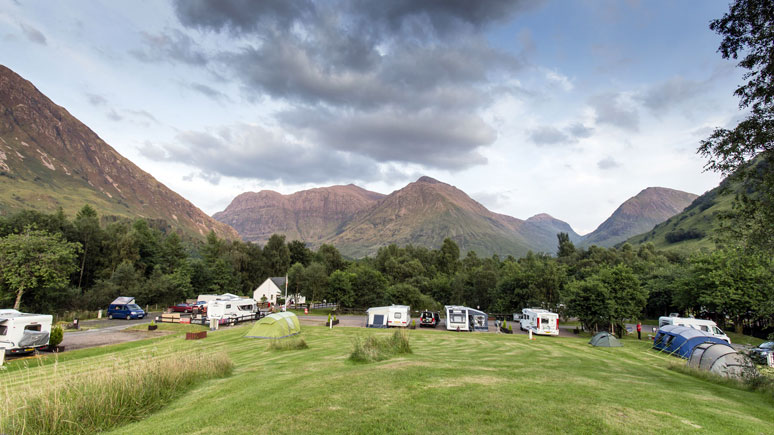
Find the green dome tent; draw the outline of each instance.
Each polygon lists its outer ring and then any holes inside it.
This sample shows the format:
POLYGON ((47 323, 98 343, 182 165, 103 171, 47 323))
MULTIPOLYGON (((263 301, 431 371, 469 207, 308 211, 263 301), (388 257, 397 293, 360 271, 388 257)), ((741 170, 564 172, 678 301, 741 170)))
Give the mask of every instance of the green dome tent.
POLYGON ((300 324, 296 315, 290 312, 281 312, 268 315, 257 322, 244 337, 255 338, 274 339, 285 338, 300 333, 300 324))
POLYGON ((622 347, 621 342, 614 336, 607 332, 599 332, 592 337, 588 343, 596 347, 622 347))

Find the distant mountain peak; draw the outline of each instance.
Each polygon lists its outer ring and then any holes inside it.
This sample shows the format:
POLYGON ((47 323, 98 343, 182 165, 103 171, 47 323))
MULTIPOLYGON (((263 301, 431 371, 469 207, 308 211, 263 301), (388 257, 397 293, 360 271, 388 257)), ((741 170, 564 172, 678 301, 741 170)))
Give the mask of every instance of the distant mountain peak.
POLYGON ((552 221, 556 219, 550 215, 546 213, 541 213, 533 216, 527 219, 527 223, 528 222, 552 221))
POLYGON ((418 183, 439 184, 447 184, 428 176, 422 176, 415 182, 418 183))

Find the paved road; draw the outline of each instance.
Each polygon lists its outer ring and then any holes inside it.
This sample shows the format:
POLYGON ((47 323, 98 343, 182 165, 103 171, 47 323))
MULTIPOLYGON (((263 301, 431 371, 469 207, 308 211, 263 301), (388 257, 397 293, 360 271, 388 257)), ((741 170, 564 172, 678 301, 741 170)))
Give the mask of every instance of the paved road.
POLYGON ((162 333, 143 331, 123 331, 134 325, 151 323, 149 322, 161 313, 149 313, 149 315, 142 319, 129 320, 121 319, 99 319, 87 320, 80 322, 82 327, 91 329, 80 331, 69 331, 65 333, 61 344, 67 351, 83 348, 100 346, 138 340, 164 334, 162 333))

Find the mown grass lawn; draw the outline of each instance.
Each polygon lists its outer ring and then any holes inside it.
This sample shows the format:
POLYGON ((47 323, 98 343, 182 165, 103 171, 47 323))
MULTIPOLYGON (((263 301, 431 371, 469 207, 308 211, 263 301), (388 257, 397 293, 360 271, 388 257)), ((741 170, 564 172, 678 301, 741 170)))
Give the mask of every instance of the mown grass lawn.
MULTIPOLYGON (((147 358, 174 352, 226 352, 235 364, 234 373, 228 378, 206 381, 148 418, 119 428, 116 433, 299 433, 466 432, 470 433, 557 432, 586 433, 684 433, 702 430, 717 433, 767 433, 774 418, 774 399, 763 394, 720 385, 666 368, 680 360, 650 351, 648 341, 626 340, 624 348, 591 348, 585 338, 541 337, 531 342, 523 335, 475 334, 417 330, 410 331, 412 354, 364 365, 349 361, 353 336, 391 333, 352 328, 303 327, 302 336, 310 348, 296 351, 269 351, 265 342, 242 338, 249 326, 213 332, 205 340, 187 341, 177 336, 118 345, 115 352, 75 351, 56 364, 58 375, 80 376, 116 358, 147 358)), ((21 370, 11 367, 6 374, 0 374, 0 383, 12 386, 17 379, 52 376, 53 364, 21 370)))

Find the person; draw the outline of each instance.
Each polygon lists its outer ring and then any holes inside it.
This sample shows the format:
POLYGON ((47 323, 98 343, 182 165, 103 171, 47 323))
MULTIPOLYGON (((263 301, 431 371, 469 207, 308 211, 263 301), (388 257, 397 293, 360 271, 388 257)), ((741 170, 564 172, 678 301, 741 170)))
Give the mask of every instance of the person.
POLYGON ((641 340, 641 336, 642 326, 640 321, 639 320, 636 326, 637 330, 638 340, 641 340))

